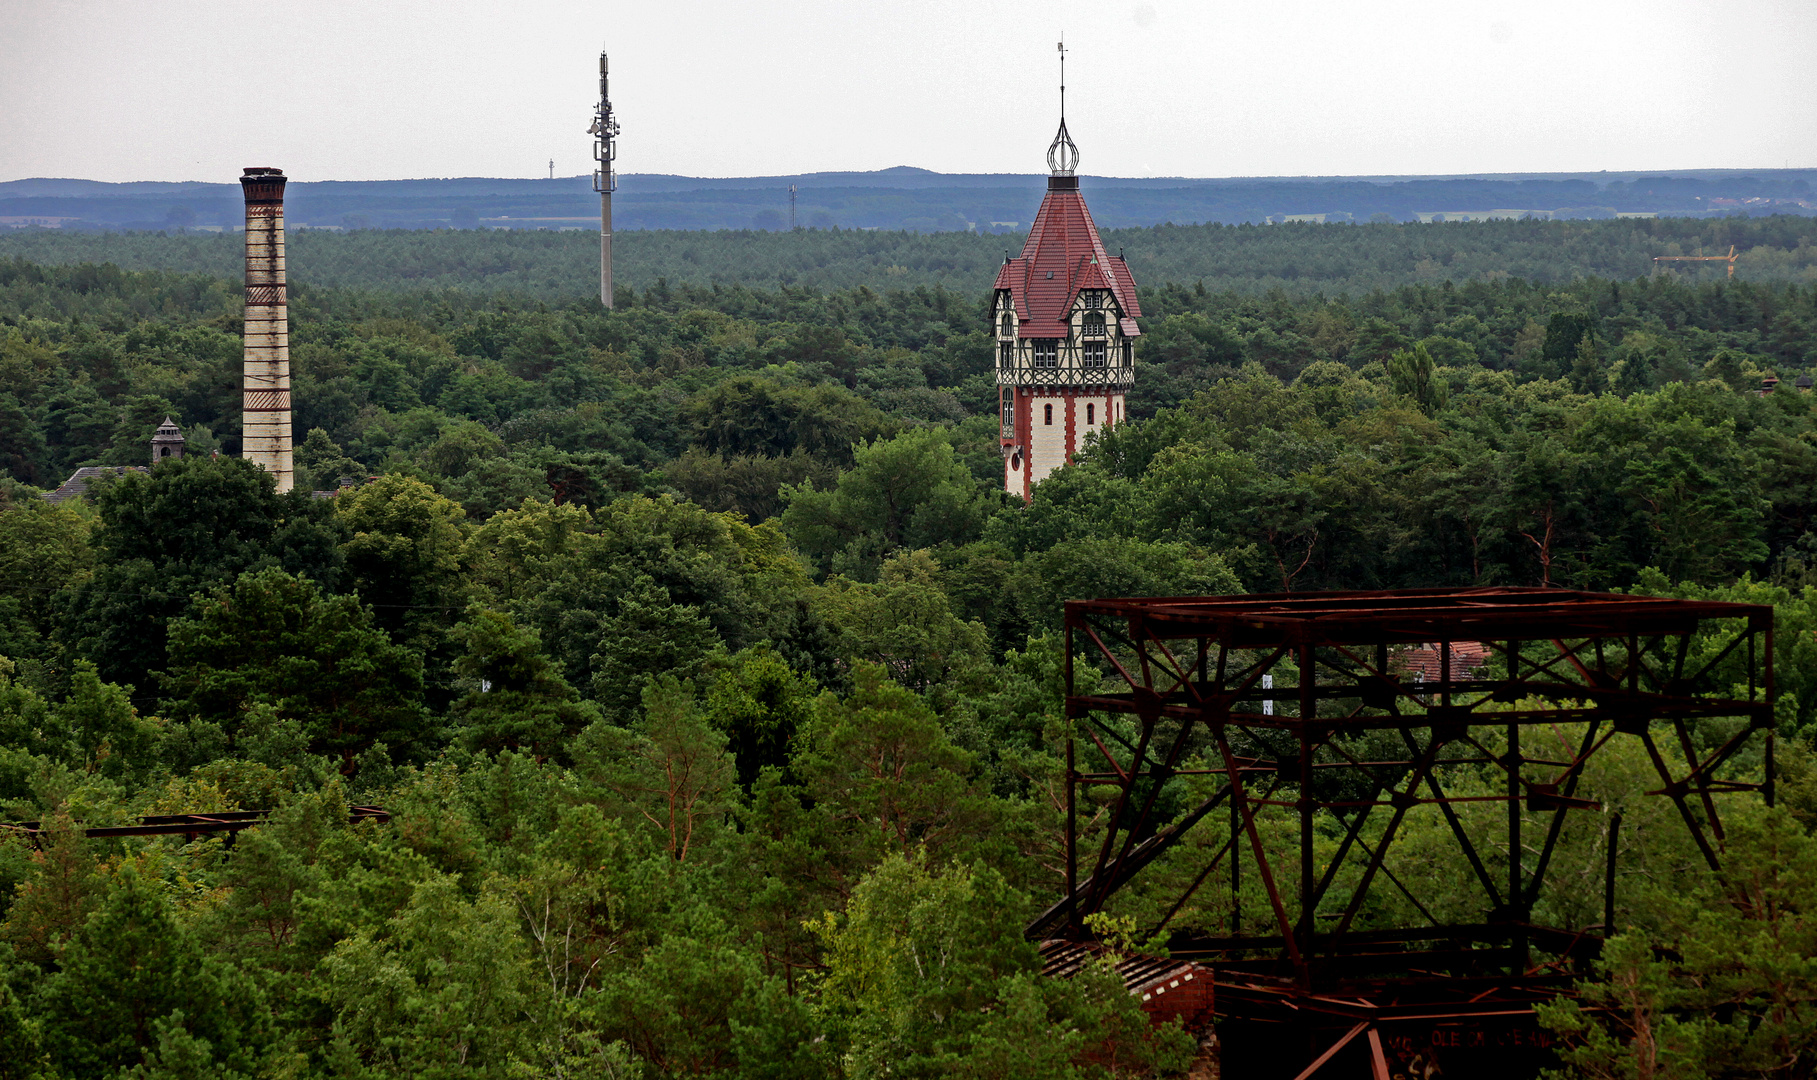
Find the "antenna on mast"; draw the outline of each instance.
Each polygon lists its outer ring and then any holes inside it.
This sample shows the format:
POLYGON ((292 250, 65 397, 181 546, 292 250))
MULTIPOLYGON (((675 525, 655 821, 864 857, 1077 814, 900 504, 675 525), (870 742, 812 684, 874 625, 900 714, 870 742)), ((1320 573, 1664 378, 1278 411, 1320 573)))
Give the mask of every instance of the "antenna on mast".
POLYGON ((616 154, 615 138, 621 131, 609 101, 608 84, 608 60, 606 52, 602 51, 599 58, 599 100, 589 133, 595 137, 594 157, 598 166, 593 175, 593 188, 601 196, 601 277, 600 294, 602 305, 608 309, 614 307, 611 259, 611 197, 616 188, 616 175, 614 165, 616 154))

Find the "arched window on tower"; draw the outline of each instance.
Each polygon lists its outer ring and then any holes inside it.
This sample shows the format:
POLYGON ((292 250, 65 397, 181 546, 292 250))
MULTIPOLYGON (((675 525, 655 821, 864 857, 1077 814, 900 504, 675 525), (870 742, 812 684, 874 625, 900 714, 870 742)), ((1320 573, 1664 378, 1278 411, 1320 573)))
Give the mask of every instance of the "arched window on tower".
POLYGON ((1014 322, 1012 315, 1006 311, 1001 317, 999 327, 1001 335, 1007 337, 1013 335, 1015 331, 1014 322))
POLYGON ((1086 422, 1087 426, 1095 426, 1095 404, 1088 402, 1086 410, 1086 422))
POLYGON ((1053 424, 1053 404, 1046 404, 1044 407, 1044 425, 1049 426, 1053 424))

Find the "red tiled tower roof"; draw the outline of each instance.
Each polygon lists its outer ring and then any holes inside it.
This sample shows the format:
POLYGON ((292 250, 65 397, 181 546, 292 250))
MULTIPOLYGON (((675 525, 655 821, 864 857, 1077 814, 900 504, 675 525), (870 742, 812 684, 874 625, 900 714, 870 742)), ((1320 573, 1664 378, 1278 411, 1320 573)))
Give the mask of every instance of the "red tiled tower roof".
POLYGON ((1109 289, 1121 314, 1121 331, 1129 337, 1140 335, 1134 320, 1141 315, 1133 279, 1123 258, 1107 254, 1074 176, 1053 176, 1020 257, 1006 262, 1000 269, 994 288, 1010 292, 1017 318, 1019 338, 1064 338, 1068 334, 1067 317, 1081 289, 1109 289))

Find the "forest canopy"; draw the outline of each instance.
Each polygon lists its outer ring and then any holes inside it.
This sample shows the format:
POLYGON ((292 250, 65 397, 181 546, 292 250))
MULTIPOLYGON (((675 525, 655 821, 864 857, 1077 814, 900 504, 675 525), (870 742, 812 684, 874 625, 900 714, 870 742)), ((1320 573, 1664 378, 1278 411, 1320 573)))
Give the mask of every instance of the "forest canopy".
MULTIPOLYGON (((1108 969, 1048 980, 1020 927, 1058 895, 1064 720, 1059 608, 1066 598, 1503 584, 1643 591, 1773 604, 1778 614, 1781 805, 1744 812, 1733 849, 1786 903, 1743 905, 1667 840, 1625 851, 1624 940, 1585 985, 1613 1010, 1550 1017, 1583 1076, 1629 1075, 1609 1018, 1646 1012, 1619 992, 1642 975, 1672 1009, 1730 978, 1723 1021, 1687 1019, 1678 1048, 1705 1075, 1776 1076, 1817 1049, 1817 1027, 1774 1004, 1817 1000, 1808 973, 1736 976, 1709 942, 1788 940, 1817 899, 1781 868, 1809 859, 1817 810, 1817 485, 1817 290, 1803 265, 1738 279, 1480 272, 1469 259, 1517 240, 1617 253, 1653 251, 1668 222, 1224 231, 1270 256, 1329 266, 1346 291, 1220 287, 1233 277, 1149 275, 1129 416, 1022 500, 1003 495, 987 297, 910 275, 814 285, 656 278, 621 287, 616 309, 532 283, 564 279, 551 259, 516 284, 459 253, 509 259, 589 238, 419 234, 444 260, 429 292, 375 287, 389 232, 321 240, 323 279, 299 281, 290 308, 299 491, 285 494, 238 454, 241 290, 203 264, 127 270, 117 263, 0 257, 0 817, 45 823, 44 843, 0 839, 0 1078, 137 1075, 814 1077, 1109 1076, 1100 1048, 1121 1046, 1120 1075, 1178 1074, 1200 1050, 1180 1029, 1151 1026, 1108 969), (238 838, 85 839, 80 829, 147 814, 273 810, 238 838), (54 504, 39 497, 82 466, 147 464, 150 435, 168 415, 186 435, 183 458, 93 482, 89 497, 54 504), (1410 276, 1399 259, 1439 237, 1462 270, 1410 276), (348 821, 351 804, 386 806, 391 823, 348 821)), ((1713 239, 1796 254, 1809 244, 1774 220, 1670 224, 1680 246, 1713 239)), ((124 260, 215 259, 207 239, 123 237, 124 260)), ((1409 857, 1441 909, 1460 872, 1436 845, 1411 844, 1409 857)), ((1644 793, 1619 761, 1591 793, 1624 807, 1644 793)), ((672 235, 715 262, 751 238, 672 235)), ((1561 859, 1596 864, 1593 838, 1570 836, 1561 859)), ((1158 261, 1180 229, 1141 232, 1158 261)), ((797 253, 844 235, 803 235, 797 253)))
MULTIPOLYGON (((1280 291, 1300 297, 1355 295, 1407 285, 1514 278, 1561 285, 1585 276, 1625 280, 1653 272, 1655 256, 1724 255, 1737 248, 1736 278, 1759 282, 1817 282, 1817 217, 1783 215, 1762 217, 1474 221, 1423 225, 1193 224, 1101 229, 1108 250, 1124 252, 1140 286, 1172 283, 1249 295, 1280 291)), ((639 292, 665 285, 896 291, 938 286, 968 294, 988 283, 1001 259, 1020 250, 1025 234, 805 228, 788 231, 621 230, 614 239, 615 279, 639 292)), ((597 290, 597 235, 587 228, 564 231, 359 229, 293 231, 288 239, 292 284, 412 292, 444 290, 485 295, 509 294, 551 302, 582 297, 597 290)), ((109 263, 128 270, 170 270, 233 278, 239 273, 242 242, 234 233, 97 233, 0 230, 0 257, 15 256, 40 264, 109 263)), ((1727 263, 1674 263, 1672 272, 1685 281, 1723 280, 1727 263)))

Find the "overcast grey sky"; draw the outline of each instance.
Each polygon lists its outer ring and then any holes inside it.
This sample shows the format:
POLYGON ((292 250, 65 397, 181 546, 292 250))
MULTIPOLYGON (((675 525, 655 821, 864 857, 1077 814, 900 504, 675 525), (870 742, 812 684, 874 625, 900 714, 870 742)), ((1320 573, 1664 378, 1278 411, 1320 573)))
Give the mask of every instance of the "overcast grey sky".
POLYGON ((1817 0, 1273 0, 1269 2, 896 0, 520 0, 509 5, 471 0, 0 0, 0 179, 46 176, 113 180, 232 180, 243 165, 276 165, 300 180, 543 175, 576 175, 592 168, 587 135, 599 48, 612 53, 614 103, 624 125, 619 170, 731 176, 913 165, 946 172, 1040 172, 1056 116, 1055 42, 1063 29, 1068 43, 1069 125, 1084 155, 1080 171, 1126 177, 1817 167, 1817 0))

